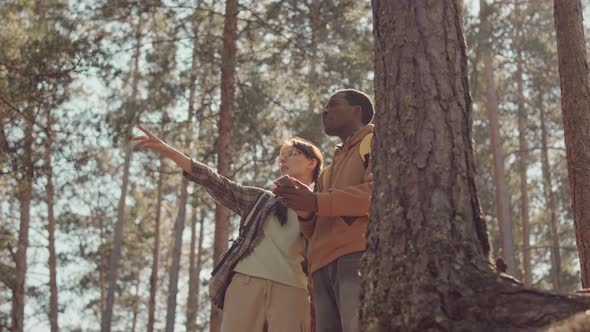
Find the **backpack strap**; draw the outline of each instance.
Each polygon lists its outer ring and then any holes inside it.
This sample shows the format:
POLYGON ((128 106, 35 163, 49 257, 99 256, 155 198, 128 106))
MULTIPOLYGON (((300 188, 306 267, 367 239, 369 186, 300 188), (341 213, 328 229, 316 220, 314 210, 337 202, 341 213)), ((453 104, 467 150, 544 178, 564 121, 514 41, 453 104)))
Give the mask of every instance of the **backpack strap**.
POLYGON ((364 167, 367 168, 370 159, 371 149, 372 143, 373 133, 368 133, 363 139, 360 144, 359 151, 360 157, 363 162, 364 167))

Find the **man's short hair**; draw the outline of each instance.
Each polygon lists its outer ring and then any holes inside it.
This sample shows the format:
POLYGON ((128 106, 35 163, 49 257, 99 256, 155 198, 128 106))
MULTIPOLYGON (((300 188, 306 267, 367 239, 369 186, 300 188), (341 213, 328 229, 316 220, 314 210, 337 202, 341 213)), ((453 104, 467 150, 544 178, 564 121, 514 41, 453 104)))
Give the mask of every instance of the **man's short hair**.
POLYGON ((361 91, 354 89, 343 89, 335 92, 334 94, 340 93, 344 93, 347 100, 350 105, 355 106, 360 106, 362 111, 362 123, 365 125, 371 122, 374 116, 374 105, 370 97, 365 93, 361 91))

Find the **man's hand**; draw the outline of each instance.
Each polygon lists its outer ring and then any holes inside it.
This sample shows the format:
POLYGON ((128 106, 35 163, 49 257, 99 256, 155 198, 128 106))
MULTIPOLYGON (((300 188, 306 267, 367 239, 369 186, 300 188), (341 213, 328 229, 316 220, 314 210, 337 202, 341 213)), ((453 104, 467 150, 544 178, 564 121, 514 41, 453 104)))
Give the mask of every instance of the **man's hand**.
POLYGON ((296 188, 292 188, 283 186, 276 186, 273 191, 279 198, 282 203, 289 208, 295 210, 298 215, 305 218, 311 215, 311 212, 317 211, 317 200, 314 192, 306 185, 294 178, 290 177, 291 180, 296 188))

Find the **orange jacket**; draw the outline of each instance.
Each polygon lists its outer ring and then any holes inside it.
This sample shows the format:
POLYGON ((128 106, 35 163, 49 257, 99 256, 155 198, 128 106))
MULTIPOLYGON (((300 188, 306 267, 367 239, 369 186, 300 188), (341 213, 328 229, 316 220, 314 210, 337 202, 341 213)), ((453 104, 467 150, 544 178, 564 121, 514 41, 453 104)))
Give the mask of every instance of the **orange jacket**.
POLYGON ((368 124, 357 131, 342 145, 337 146, 332 163, 322 171, 318 179, 317 206, 316 218, 312 221, 300 223, 301 229, 304 235, 309 241, 307 256, 311 273, 327 265, 339 257, 354 252, 365 251, 366 247, 365 233, 368 220, 368 216, 372 186, 371 161, 366 169, 359 152, 359 146, 363 138, 368 134, 373 132, 374 128, 373 124, 368 124))

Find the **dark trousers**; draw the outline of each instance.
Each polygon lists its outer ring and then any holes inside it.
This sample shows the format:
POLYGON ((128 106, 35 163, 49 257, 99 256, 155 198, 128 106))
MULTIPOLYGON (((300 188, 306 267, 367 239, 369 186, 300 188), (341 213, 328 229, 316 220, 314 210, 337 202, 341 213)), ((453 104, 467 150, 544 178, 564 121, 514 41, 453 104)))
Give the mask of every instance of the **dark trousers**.
POLYGON ((359 331, 358 320, 358 315, 360 300, 360 262, 363 252, 356 252, 341 257, 324 267, 314 272, 312 276, 313 280, 313 299, 315 312, 316 328, 318 332, 354 332, 359 331))

